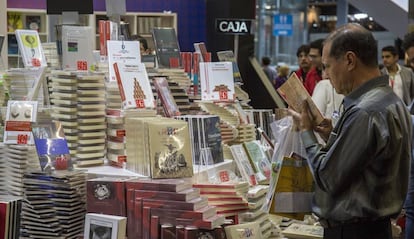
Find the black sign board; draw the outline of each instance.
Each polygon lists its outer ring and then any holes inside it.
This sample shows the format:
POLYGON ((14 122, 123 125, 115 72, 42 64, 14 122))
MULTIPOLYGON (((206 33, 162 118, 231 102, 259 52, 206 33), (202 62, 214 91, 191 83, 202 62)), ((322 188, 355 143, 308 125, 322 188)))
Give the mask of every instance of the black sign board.
POLYGON ((251 34, 251 31, 253 20, 247 19, 216 19, 216 32, 225 34, 238 35, 246 35, 251 34))

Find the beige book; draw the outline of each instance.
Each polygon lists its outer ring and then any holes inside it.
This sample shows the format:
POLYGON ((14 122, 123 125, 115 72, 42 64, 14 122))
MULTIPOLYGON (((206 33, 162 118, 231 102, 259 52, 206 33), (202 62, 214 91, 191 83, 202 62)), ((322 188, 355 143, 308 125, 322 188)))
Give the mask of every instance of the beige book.
POLYGON ((285 229, 282 233, 285 236, 289 238, 296 239, 319 239, 323 238, 323 227, 319 226, 307 225, 295 223, 293 223, 285 229))
POLYGON ((319 124, 325 119, 317 107, 301 81, 294 72, 284 84, 277 89, 278 93, 284 98, 288 105, 298 112, 301 112, 303 106, 303 102, 306 101, 308 104, 311 113, 316 123, 319 124))

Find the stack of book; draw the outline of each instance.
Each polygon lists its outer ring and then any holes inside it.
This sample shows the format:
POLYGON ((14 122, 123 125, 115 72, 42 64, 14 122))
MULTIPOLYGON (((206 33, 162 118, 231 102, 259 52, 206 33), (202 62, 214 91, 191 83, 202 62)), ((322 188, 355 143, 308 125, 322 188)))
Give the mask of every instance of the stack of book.
POLYGON ((217 214, 222 215, 226 217, 237 217, 239 213, 245 212, 249 209, 248 207, 248 203, 246 199, 246 195, 249 189, 249 184, 244 181, 240 182, 229 183, 215 184, 194 184, 193 187, 200 189, 200 194, 208 198, 208 204, 217 207, 217 214))
POLYGON ((193 172, 191 146, 189 134, 188 123, 183 121, 170 118, 158 117, 145 117, 135 118, 125 117, 125 123, 126 135, 127 169, 145 176, 149 176, 153 178, 172 178, 189 177, 193 176, 193 172))
POLYGON ((169 69, 165 68, 158 68, 154 69, 148 69, 148 75, 150 79, 159 78, 165 78, 168 82, 168 87, 174 100, 178 107, 181 114, 188 114, 191 106, 189 97, 187 92, 191 84, 191 81, 184 69, 180 68, 173 68, 169 69))
POLYGON ((106 126, 105 117, 105 94, 102 94, 105 88, 104 83, 105 82, 103 74, 97 74, 95 75, 78 75, 77 80, 77 108, 78 134, 78 144, 76 157, 78 166, 84 166, 102 164, 105 150, 106 126))
MULTIPOLYGON (((200 229, 206 229, 211 230, 224 224, 224 217, 217 214, 216 207, 208 205, 207 198, 200 196, 200 190, 192 187, 191 181, 180 179, 137 179, 126 182, 127 194, 127 202, 128 222, 127 231, 128 237, 135 238, 167 238, 162 236, 169 234, 173 237, 168 238, 180 238, 175 236, 181 231, 189 236, 191 233, 198 235, 200 229)), ((185 237, 188 238, 199 238, 197 237, 185 237)))
POLYGON ((52 175, 38 171, 25 174, 24 180, 25 192, 22 208, 21 233, 22 238, 74 238, 82 232, 84 224, 86 186, 85 188, 86 174, 80 171, 55 171, 52 175))
POLYGON ((22 201, 20 197, 11 196, 5 195, 0 195, 0 238, 4 238, 15 239, 19 238, 20 232, 20 220, 21 216, 20 214, 22 201))
POLYGON ((58 54, 57 48, 57 44, 54 42, 44 42, 46 43, 42 43, 43 50, 46 58, 47 64, 50 69, 59 69, 61 64, 60 61, 58 54))
POLYGON ((190 140, 192 144, 193 160, 193 164, 199 164, 206 165, 219 163, 224 161, 223 155, 221 135, 220 128, 220 117, 213 115, 186 115, 177 117, 175 118, 180 119, 187 121, 189 125, 190 135, 190 140), (207 151, 204 150, 207 150, 211 152, 211 158, 205 157, 207 156, 202 154, 207 151))
POLYGON ((51 82, 53 89, 51 96, 52 108, 53 110, 52 117, 62 123, 70 152, 72 158, 76 160, 78 166, 84 166, 96 164, 102 164, 105 150, 106 127, 105 116, 105 95, 101 93, 104 91, 104 74, 84 75, 74 72, 52 71, 51 82))
POLYGON ((263 236, 263 238, 269 238, 269 236, 273 235, 278 233, 274 224, 269 218, 268 213, 260 209, 265 202, 265 197, 269 187, 268 185, 257 185, 250 188, 247 194, 247 198, 249 207, 249 211, 243 213, 239 215, 240 223, 258 222, 263 236))
POLYGON ((106 93, 106 108, 109 109, 113 109, 117 110, 121 109, 122 105, 122 101, 118 85, 116 81, 110 81, 105 83, 106 93))
POLYGON ((5 144, 1 143, 0 146, 1 155, 0 166, 0 171, 2 176, 0 179, 0 194, 5 194, 17 196, 23 196, 24 190, 23 178, 25 173, 29 170, 40 169, 40 164, 36 152, 35 146, 31 145, 23 145, 5 144))
POLYGON ((52 71, 49 79, 52 90, 50 95, 52 107, 52 118, 60 122, 63 128, 70 152, 71 157, 74 159, 77 153, 78 139, 78 132, 77 109, 77 79, 75 74, 73 73, 62 71, 52 71))
MULTIPOLYGON (((127 160, 126 145, 126 141, 125 118, 142 117, 156 117, 156 111, 148 109, 133 109, 129 110, 111 109, 106 109, 107 134, 106 145, 107 149, 106 156, 112 166, 121 167, 125 168, 127 160)), ((131 137, 135 137, 132 133, 131 137)))
POLYGON ((256 128, 255 124, 241 124, 237 126, 238 134, 236 138, 233 143, 242 143, 252 141, 256 139, 256 128))

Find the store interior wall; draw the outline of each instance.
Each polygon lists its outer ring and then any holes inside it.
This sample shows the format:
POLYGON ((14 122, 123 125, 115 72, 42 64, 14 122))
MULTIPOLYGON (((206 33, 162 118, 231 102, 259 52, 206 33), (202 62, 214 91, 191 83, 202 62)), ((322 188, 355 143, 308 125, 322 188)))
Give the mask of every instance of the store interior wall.
MULTIPOLYGON (((206 0, 126 0, 126 7, 127 11, 136 12, 158 12, 169 11, 177 13, 177 33, 179 40, 181 51, 194 51, 193 43, 198 42, 205 41, 206 37, 206 0)), ((9 8, 46 9, 46 0, 7 0, 7 7, 9 8)), ((105 0, 93 0, 94 4, 94 11, 105 11, 105 0)), ((68 0, 55 0, 58 1, 70 1, 68 0)))

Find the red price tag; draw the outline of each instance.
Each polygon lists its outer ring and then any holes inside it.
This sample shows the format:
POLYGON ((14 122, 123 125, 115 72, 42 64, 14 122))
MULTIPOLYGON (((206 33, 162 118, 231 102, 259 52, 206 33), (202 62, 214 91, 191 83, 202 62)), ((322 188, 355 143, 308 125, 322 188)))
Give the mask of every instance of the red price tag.
POLYGON ((41 62, 40 59, 36 58, 32 58, 32 66, 36 67, 40 67, 41 66, 41 62))
POLYGON ((54 159, 56 159, 55 164, 55 169, 58 170, 66 170, 68 167, 68 162, 67 158, 63 155, 61 156, 59 156, 54 159))
POLYGON ((219 93, 220 100, 227 100, 228 98, 228 92, 224 90, 220 90, 219 93))
POLYGON ((27 144, 28 140, 28 135, 26 134, 19 134, 17 137, 17 144, 27 144))
POLYGON ((88 70, 87 62, 85 61, 77 61, 77 70, 86 71, 88 70))
POLYGON ((229 175, 227 170, 224 170, 219 172, 220 181, 223 182, 228 182, 229 180, 229 175))
POLYGON ((143 100, 136 100, 137 109, 138 108, 145 108, 145 105, 143 100))

